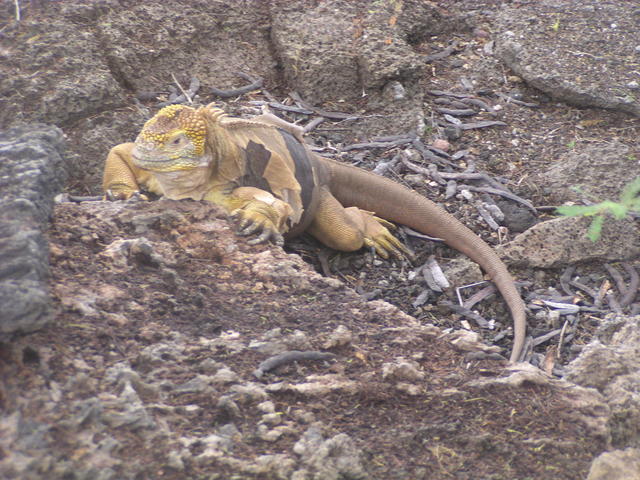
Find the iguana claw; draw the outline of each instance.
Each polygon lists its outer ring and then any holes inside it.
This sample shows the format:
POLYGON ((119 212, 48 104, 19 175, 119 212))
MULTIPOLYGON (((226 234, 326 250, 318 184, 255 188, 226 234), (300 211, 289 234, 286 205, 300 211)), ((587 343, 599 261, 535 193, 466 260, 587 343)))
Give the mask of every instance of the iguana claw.
POLYGON ((376 233, 365 236, 364 241, 365 246, 369 247, 375 250, 376 254, 385 259, 388 259, 390 255, 399 258, 405 257, 413 258, 413 253, 388 230, 396 228, 394 224, 386 220, 376 216, 371 216, 378 224, 378 228, 375 229, 376 233))
POLYGON ((264 243, 271 239, 275 245, 282 246, 284 245, 284 239, 282 235, 277 232, 267 230, 263 230, 263 232, 257 237, 253 239, 248 240, 247 243, 254 245, 264 243))
POLYGON ((241 236, 248 236, 260 232, 258 236, 246 242, 252 245, 264 243, 270 240, 277 245, 282 246, 284 242, 283 236, 279 233, 270 219, 258 212, 250 210, 237 209, 231 212, 230 217, 235 220, 239 219, 238 226, 236 233, 241 236))
POLYGON ((262 225, 259 223, 251 221, 247 221, 245 218, 238 226, 237 231, 238 235, 244 236, 248 236, 262 229, 262 225))
POLYGON ((377 255, 385 259, 388 259, 390 255, 400 259, 405 256, 412 257, 411 252, 397 239, 387 231, 387 235, 381 235, 371 238, 368 237, 364 239, 364 243, 366 246, 374 249, 377 255))
POLYGON ((149 200, 147 196, 143 194, 139 191, 134 191, 126 200, 126 201, 131 202, 148 201, 149 200))
POLYGON ((150 199, 138 190, 121 190, 107 189, 105 192, 104 199, 110 201, 124 200, 141 201, 139 200, 147 201, 150 199))

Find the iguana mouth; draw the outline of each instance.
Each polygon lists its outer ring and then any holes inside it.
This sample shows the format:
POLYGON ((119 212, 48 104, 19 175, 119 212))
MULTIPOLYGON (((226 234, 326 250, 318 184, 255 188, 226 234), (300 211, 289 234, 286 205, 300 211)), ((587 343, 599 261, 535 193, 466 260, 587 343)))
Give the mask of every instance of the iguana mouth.
POLYGON ((162 153, 137 146, 132 151, 132 157, 135 165, 142 169, 151 170, 170 170, 199 165, 199 162, 195 158, 185 157, 171 158, 170 154, 162 153))

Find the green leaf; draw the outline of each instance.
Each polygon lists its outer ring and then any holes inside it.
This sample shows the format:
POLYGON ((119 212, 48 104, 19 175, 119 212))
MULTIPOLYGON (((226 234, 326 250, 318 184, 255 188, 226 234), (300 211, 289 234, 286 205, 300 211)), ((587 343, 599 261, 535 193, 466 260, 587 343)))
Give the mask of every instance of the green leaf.
POLYGON ((600 239, 604 219, 604 215, 596 215, 588 228, 587 236, 593 243, 600 239))
POLYGON ((585 206, 576 205, 566 206, 560 206, 556 208, 556 212, 561 215, 570 217, 577 216, 588 216, 595 215, 601 212, 602 208, 600 204, 585 206))
POLYGON ((628 210, 627 206, 623 204, 611 202, 602 202, 606 203, 606 207, 609 212, 617 219, 622 219, 627 216, 628 210))
POLYGON ((620 199, 623 204, 628 204, 634 201, 636 197, 640 194, 640 177, 637 177, 630 183, 625 186, 621 194, 620 199))

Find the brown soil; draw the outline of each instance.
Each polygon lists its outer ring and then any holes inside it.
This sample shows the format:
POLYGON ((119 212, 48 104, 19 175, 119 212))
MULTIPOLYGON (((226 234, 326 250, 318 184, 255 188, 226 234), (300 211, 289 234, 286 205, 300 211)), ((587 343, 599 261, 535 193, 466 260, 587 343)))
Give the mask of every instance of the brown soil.
MULTIPOLYGON (((127 360, 140 375, 156 370, 155 379, 181 385, 203 371, 200 364, 209 358, 232 369, 243 382, 255 381, 251 373, 268 356, 248 348, 237 351, 200 342, 234 330, 243 339, 258 339, 276 327, 285 335, 301 329, 310 340, 309 350, 319 350, 340 324, 354 334, 352 343, 328 349, 339 356, 335 362, 309 362, 280 368, 263 378, 265 384, 303 382, 310 375, 336 373, 357 383, 354 391, 335 390, 325 395, 306 396, 288 391, 269 394, 285 422, 291 422, 294 432, 271 444, 252 436, 261 414, 256 408, 242 407, 240 416, 231 417, 216 405, 227 386, 209 392, 162 396, 166 406, 200 406, 197 415, 168 415, 154 411, 154 418, 168 422, 175 437, 144 443, 132 429, 114 429, 109 432, 120 442, 112 457, 145 465, 139 479, 226 478, 275 478, 256 475, 239 476, 229 464, 214 460, 205 465, 187 461, 183 472, 166 467, 167 454, 177 448, 179 436, 196 436, 232 421, 243 435, 232 455, 247 461, 270 453, 289 452, 306 427, 301 411, 322 424, 327 437, 346 432, 363 452, 372 479, 585 479, 592 458, 607 447, 607 441, 572 416, 574 407, 556 387, 529 383, 516 387, 506 385, 472 386, 472 380, 505 377, 504 363, 493 360, 468 360, 445 339, 412 327, 406 335, 392 329, 406 323, 401 314, 382 313, 351 291, 336 287, 298 265, 298 275, 274 276, 272 271, 256 281, 255 257, 266 249, 273 262, 295 262, 276 247, 252 247, 235 238, 219 210, 190 202, 158 202, 127 205, 124 213, 112 212, 102 204, 59 204, 50 231, 52 297, 58 311, 54 324, 3 349, 0 360, 7 390, 0 392, 0 408, 12 411, 15 394, 53 382, 63 386, 78 374, 78 357, 88 366, 85 379, 64 393, 62 410, 56 411, 56 453, 81 464, 86 453, 76 448, 75 429, 66 422, 78 414, 70 409, 74 401, 109 393, 100 381, 108 367, 127 360), (143 251, 120 267, 102 253, 115 240, 142 236, 163 247, 162 256, 176 258, 166 265, 143 251), (416 394, 407 393, 379 375, 383 364, 396 362, 399 357, 414 359, 426 374, 416 394), (184 359, 168 358, 166 370, 140 361, 143 348, 171 339, 179 332, 189 352, 184 359), (157 220, 137 230, 133 218, 147 215, 157 220), (206 222, 216 222, 220 230, 208 233, 206 222), (165 215, 168 210, 180 213, 184 219, 165 215), (19 364, 5 363, 5 358, 20 359, 19 364)), ((537 109, 506 103, 499 116, 509 127, 475 129, 453 143, 453 151, 470 149, 481 171, 507 178, 512 191, 540 206, 556 202, 536 175, 579 144, 616 139, 638 148, 636 119, 620 113, 563 106, 521 83, 494 60, 478 54, 488 41, 480 27, 417 43, 414 48, 424 54, 437 53, 456 39, 459 46, 455 54, 433 63, 422 84, 425 90, 458 91, 462 77, 478 81, 474 89, 485 91, 490 102, 501 92, 538 105, 537 109)), ((380 292, 373 297, 386 300, 417 319, 443 328, 459 326, 459 319, 435 303, 415 308, 411 304, 421 287, 398 279, 413 267, 405 260, 379 262, 366 253, 341 254, 329 253, 332 274, 362 293, 380 292)), ((435 187, 419 191, 440 203, 490 244, 498 244, 497 235, 489 231, 469 204, 456 199, 444 200, 444 190, 435 187)), ((358 135, 327 121, 309 137, 318 144, 352 142, 358 135)), ((440 2, 444 11, 486 10, 485 31, 491 32, 491 17, 503 1, 440 2)), ((560 272, 514 271, 515 276, 528 282, 523 293, 557 285, 560 272)), ((410 238, 406 242, 416 253, 416 266, 433 253, 442 260, 459 255, 446 247, 410 238)), ((318 256, 328 254, 312 240, 304 238, 287 246, 322 271, 318 256)), ((368 169, 393 157, 397 150, 375 151, 340 158, 368 169)), ((499 330, 509 327, 508 313, 498 296, 480 308, 484 317, 501 319, 499 330)), ((585 265, 579 271, 592 276, 594 289, 604 274, 601 265, 585 265)), ((584 321, 573 342, 580 345, 588 342, 593 325, 584 321)), ((241 110, 248 100, 265 98, 254 93, 228 105, 230 111, 241 110)), ((444 136, 441 128, 433 127, 426 133, 425 142, 444 136)), ((22 415, 37 419, 46 416, 35 407, 22 415)), ((73 184, 73 193, 91 191, 91 186, 73 184)), ((435 107, 435 97, 426 95, 426 112, 435 107)), ((508 352, 511 340, 507 336, 497 344, 508 352)), ((549 330, 530 319, 532 332, 549 330)), ((390 174, 406 185, 404 170, 390 174)), ((158 399, 152 391, 142 401, 149 405, 158 399)), ((489 343, 496 332, 481 331, 489 343)), ((574 355, 568 349, 562 353, 564 362, 574 355)), ((283 99, 286 92, 273 89, 274 94, 283 99)))
MULTIPOLYGON (((183 361, 168 357, 159 377, 177 386, 193 378, 205 359, 223 363, 247 382, 264 355, 245 349, 238 353, 221 347, 213 350, 198 339, 215 337, 226 331, 238 331, 241 338, 259 338, 274 327, 289 333, 300 329, 311 339, 311 349, 318 350, 340 324, 353 333, 353 341, 348 345, 329 349, 339 357, 332 365, 311 363, 282 367, 264 377, 264 382, 304 382, 308 375, 334 373, 357 382, 355 391, 335 391, 318 397, 286 392, 269 395, 284 419, 301 428, 299 411, 311 413, 328 434, 345 433, 354 438, 366 457, 372 478, 480 479, 491 478, 582 479, 593 456, 606 446, 585 424, 572 420, 573 408, 557 389, 539 385, 473 387, 470 381, 504 376, 503 363, 487 360, 467 362, 443 339, 410 331, 406 336, 393 331, 404 324, 401 315, 381 314, 353 293, 330 285, 310 271, 277 279, 259 275, 256 283, 255 255, 265 247, 251 247, 238 240, 239 251, 226 253, 227 246, 237 244, 230 229, 222 227, 205 238, 202 229, 225 224, 220 210, 191 202, 159 202, 115 207, 85 203, 58 205, 51 232, 53 297, 59 311, 55 324, 15 345, 14 351, 22 351, 22 367, 4 369, 15 376, 14 387, 26 393, 30 385, 45 381, 63 385, 76 375, 78 357, 88 364, 88 380, 67 392, 62 405, 108 393, 95 379, 103 379, 108 366, 127 360, 142 377, 159 366, 145 364, 141 352, 145 347, 168 340, 178 331, 186 340, 188 355, 183 361), (169 266, 144 253, 130 255, 127 267, 118 267, 103 252, 112 241, 131 237, 137 218, 152 219, 143 233, 169 266), (393 382, 379 377, 381 365, 395 362, 400 357, 415 359, 426 375, 416 394, 403 393, 393 382), (168 210, 184 215, 188 220, 177 220, 168 210)), ((198 414, 190 417, 165 415, 177 437, 146 445, 127 428, 112 432, 120 444, 116 456, 150 466, 140 478, 203 478, 204 472, 217 472, 212 478, 232 478, 233 469, 223 463, 189 464, 179 473, 165 466, 166 456, 180 436, 196 435, 231 421, 216 405, 224 388, 210 394, 190 393, 166 397, 165 406, 201 406, 198 414)), ((250 438, 261 415, 254 409, 242 408, 242 417, 232 419, 245 438, 232 455, 250 460, 260 455, 289 450, 299 435, 285 436, 274 444, 250 438)), ((56 449, 80 460, 84 453, 75 450, 74 429, 64 421, 78 414, 63 408, 57 412, 56 449)), ((292 259, 273 247, 267 252, 275 264, 292 259)), ((145 403, 157 401, 156 394, 140 395, 145 403)), ((38 412, 24 412, 38 419, 38 412)))

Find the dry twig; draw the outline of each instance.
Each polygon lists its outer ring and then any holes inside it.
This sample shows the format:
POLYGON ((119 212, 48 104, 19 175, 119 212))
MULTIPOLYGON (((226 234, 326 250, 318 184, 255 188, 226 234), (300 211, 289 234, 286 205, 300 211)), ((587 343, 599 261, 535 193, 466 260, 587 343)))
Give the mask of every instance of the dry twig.
POLYGON ((575 271, 575 266, 568 266, 565 270, 560 277, 560 284, 562 289, 567 295, 571 296, 575 296, 573 291, 569 287, 569 283, 573 274, 575 271))
POLYGON ((296 350, 282 353, 274 356, 260 363, 257 369, 253 373, 257 378, 261 378, 265 373, 278 367, 287 364, 303 360, 312 360, 316 361, 323 360, 329 360, 335 358, 335 354, 327 352, 311 351, 294 351, 296 350))
POLYGON ((467 108, 463 109, 455 109, 440 107, 436 107, 435 110, 440 113, 455 116, 472 116, 478 114, 475 110, 467 108))
POLYGON ((251 83, 245 86, 234 89, 227 90, 223 90, 212 87, 210 89, 211 93, 222 98, 229 98, 239 96, 252 91, 261 89, 264 83, 262 78, 253 79, 253 78, 242 72, 237 72, 236 74, 241 77, 251 82, 251 83))
POLYGON ((360 143, 348 145, 343 147, 341 151, 349 151, 359 149, 385 148, 391 148, 410 143, 414 140, 410 138, 403 138, 394 141, 384 142, 376 142, 360 143))
POLYGON ((494 126, 507 126, 506 122, 491 120, 487 120, 485 121, 481 121, 473 123, 464 123, 459 125, 462 130, 466 130, 484 128, 494 126))
POLYGON ((494 284, 486 281, 479 281, 471 284, 456 288, 456 294, 459 302, 464 308, 470 309, 479 302, 488 298, 495 293, 497 289, 494 284), (484 284, 486 284, 486 286, 472 295, 463 302, 461 294, 462 290, 484 284))
POLYGON ((610 264, 604 264, 604 267, 613 279, 615 283, 617 288, 621 295, 626 291, 626 284, 622 276, 618 270, 610 264))
POLYGON ((443 304, 447 306, 451 309, 456 313, 474 321, 480 328, 490 329, 492 324, 480 315, 462 306, 456 304, 447 300, 442 302, 443 304))
MULTIPOLYGON (((193 101, 190 94, 186 91, 184 89, 177 79, 173 73, 171 73, 171 76, 174 82, 179 89, 182 93, 189 104, 193 104, 193 101)), ((193 78, 192 81, 193 83, 193 78)))
POLYGON ((443 50, 434 54, 427 55, 422 59, 427 63, 432 63, 433 61, 440 60, 449 56, 456 50, 457 46, 457 41, 453 41, 452 44, 448 46, 443 50))
POLYGON ((474 97, 474 95, 465 93, 451 92, 444 91, 438 90, 428 90, 428 93, 435 96, 447 96, 457 98, 470 98, 474 97))
POLYGON ((502 196, 515 202, 522 204, 533 212, 537 214, 535 207, 528 201, 510 192, 503 190, 495 188, 489 187, 476 187, 468 185, 464 187, 468 190, 477 192, 486 193, 502 196))
POLYGON ((629 282, 629 286, 626 291, 622 296, 620 303, 621 307, 626 307, 630 305, 633 301, 637 293, 638 289, 640 285, 640 278, 635 268, 631 264, 625 263, 623 265, 630 278, 629 282))
POLYGON ((526 102, 516 99, 506 94, 498 92, 497 95, 508 103, 512 103, 516 105, 529 107, 532 108, 536 108, 540 106, 539 104, 526 102))

